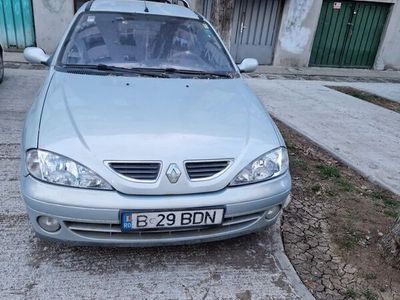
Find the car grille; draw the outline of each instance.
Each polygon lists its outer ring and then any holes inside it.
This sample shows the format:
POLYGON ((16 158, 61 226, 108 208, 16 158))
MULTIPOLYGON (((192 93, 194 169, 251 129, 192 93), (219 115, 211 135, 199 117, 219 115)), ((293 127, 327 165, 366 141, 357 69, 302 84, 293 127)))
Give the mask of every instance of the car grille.
POLYGON ((217 176, 223 172, 230 164, 232 160, 215 160, 213 161, 189 161, 185 163, 186 170, 188 175, 191 180, 202 180, 209 179, 213 177, 217 176))
POLYGON ((81 236, 88 238, 105 239, 110 240, 114 239, 119 240, 168 239, 190 237, 198 235, 204 236, 244 229, 258 221, 264 215, 265 211, 260 211, 260 212, 233 217, 226 217, 221 225, 193 228, 178 228, 167 230, 148 230, 144 231, 122 232, 119 223, 114 224, 104 223, 71 222, 67 221, 64 222, 68 229, 81 236))
POLYGON ((147 181, 152 182, 157 179, 160 172, 161 164, 160 162, 108 162, 109 166, 116 172, 124 177, 135 180, 140 181, 147 181))

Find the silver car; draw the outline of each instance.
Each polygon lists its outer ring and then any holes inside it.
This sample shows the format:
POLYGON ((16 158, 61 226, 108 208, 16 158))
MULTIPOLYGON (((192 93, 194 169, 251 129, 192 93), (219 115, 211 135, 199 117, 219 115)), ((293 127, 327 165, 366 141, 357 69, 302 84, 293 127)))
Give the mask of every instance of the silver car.
POLYGON ((257 60, 247 58, 237 67, 210 23, 189 8, 172 4, 126 0, 97 0, 90 2, 79 10, 53 56, 49 57, 40 48, 26 48, 25 58, 32 63, 42 63, 49 66, 49 74, 26 119, 22 143, 21 190, 34 231, 41 237, 80 244, 108 244, 120 246, 145 246, 201 242, 230 238, 261 230, 275 222, 288 201, 291 188, 291 179, 288 169, 288 156, 284 141, 276 126, 259 101, 246 84, 240 73, 256 70, 257 60))

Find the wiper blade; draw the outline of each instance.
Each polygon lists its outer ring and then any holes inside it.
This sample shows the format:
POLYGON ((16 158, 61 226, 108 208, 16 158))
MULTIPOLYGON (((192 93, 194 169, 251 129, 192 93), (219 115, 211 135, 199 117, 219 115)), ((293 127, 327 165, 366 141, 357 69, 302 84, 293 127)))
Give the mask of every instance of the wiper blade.
POLYGON ((103 64, 92 65, 90 64, 64 64, 63 67, 70 68, 86 69, 90 69, 102 71, 123 71, 128 70, 128 69, 120 67, 111 66, 103 64))
POLYGON ((64 64, 63 67, 72 68, 84 69, 88 69, 102 71, 108 71, 124 73, 130 73, 144 76, 157 77, 168 77, 156 71, 155 73, 152 69, 136 68, 130 68, 120 67, 102 64, 93 65, 89 64, 64 64))
POLYGON ((197 70, 178 69, 172 68, 167 68, 163 69, 157 69, 158 71, 162 71, 168 74, 176 74, 193 75, 213 77, 232 78, 233 78, 233 74, 225 72, 212 72, 197 70))
POLYGON ((63 67, 71 68, 88 69, 102 71, 108 71, 126 73, 131 73, 144 76, 157 77, 161 77, 166 78, 170 77, 169 74, 178 74, 200 76, 204 77, 225 78, 233 78, 235 74, 224 72, 212 72, 197 70, 180 69, 172 68, 131 68, 119 67, 110 65, 102 64, 93 65, 89 64, 64 64, 63 67))

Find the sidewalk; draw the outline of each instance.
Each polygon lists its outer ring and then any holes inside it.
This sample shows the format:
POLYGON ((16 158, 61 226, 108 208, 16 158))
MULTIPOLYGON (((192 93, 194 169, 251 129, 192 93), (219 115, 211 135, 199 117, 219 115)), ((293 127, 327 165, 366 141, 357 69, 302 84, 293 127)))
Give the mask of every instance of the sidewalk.
POLYGON ((5 51, 3 55, 4 57, 4 62, 7 63, 27 63, 27 62, 24 57, 22 52, 13 52, 5 51))
POLYGON ((4 52, 4 65, 6 69, 17 69, 38 70, 46 70, 47 68, 46 66, 39 64, 31 64, 26 61, 24 57, 22 52, 4 52))
POLYGON ((380 78, 380 77, 387 78, 395 78, 400 79, 400 71, 395 71, 387 70, 383 71, 366 69, 351 69, 347 68, 307 67, 288 67, 266 66, 259 66, 256 73, 265 74, 282 74, 300 75, 319 76, 325 76, 348 77, 357 77, 380 78))
MULTIPOLYGON (((400 114, 325 87, 325 85, 333 85, 338 83, 315 81, 281 80, 249 79, 249 84, 273 116, 302 134, 371 180, 400 195, 400 114)), ((400 84, 377 83, 373 85, 366 85, 377 94, 390 94, 386 91, 393 91, 392 95, 396 98, 396 94, 400 89, 400 84)), ((343 85, 348 85, 363 88, 361 84, 340 83, 343 85)))
POLYGON ((335 68, 307 67, 289 67, 267 66, 259 66, 255 73, 248 74, 248 77, 254 78, 273 79, 293 79, 334 81, 343 81, 352 82, 356 81, 365 82, 387 82, 400 83, 400 71, 393 71, 389 70, 381 71, 377 70, 361 69, 335 68))

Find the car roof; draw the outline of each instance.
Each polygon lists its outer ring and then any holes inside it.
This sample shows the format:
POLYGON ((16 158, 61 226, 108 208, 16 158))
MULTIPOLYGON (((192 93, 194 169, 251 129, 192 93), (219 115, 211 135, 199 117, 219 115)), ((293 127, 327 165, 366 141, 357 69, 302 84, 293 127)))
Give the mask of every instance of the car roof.
POLYGON ((94 0, 90 7, 90 11, 109 12, 121 12, 146 14, 159 15, 164 15, 168 16, 189 18, 194 19, 198 19, 200 16, 190 9, 179 5, 158 2, 138 0, 94 0), (145 12, 146 5, 148 9, 148 12, 145 12))

